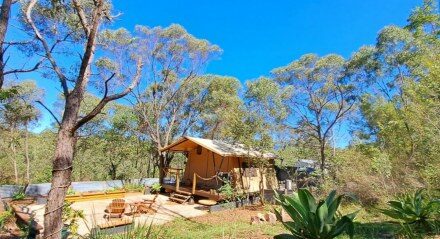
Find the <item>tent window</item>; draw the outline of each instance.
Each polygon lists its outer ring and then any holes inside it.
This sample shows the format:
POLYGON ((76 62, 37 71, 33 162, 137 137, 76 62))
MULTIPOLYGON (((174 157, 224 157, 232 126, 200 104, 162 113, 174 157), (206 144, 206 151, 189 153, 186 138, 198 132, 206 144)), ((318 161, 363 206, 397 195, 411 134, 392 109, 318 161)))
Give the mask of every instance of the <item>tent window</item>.
POLYGON ((203 150, 202 146, 199 145, 199 147, 198 145, 196 151, 198 155, 201 155, 202 153, 202 148, 203 150))

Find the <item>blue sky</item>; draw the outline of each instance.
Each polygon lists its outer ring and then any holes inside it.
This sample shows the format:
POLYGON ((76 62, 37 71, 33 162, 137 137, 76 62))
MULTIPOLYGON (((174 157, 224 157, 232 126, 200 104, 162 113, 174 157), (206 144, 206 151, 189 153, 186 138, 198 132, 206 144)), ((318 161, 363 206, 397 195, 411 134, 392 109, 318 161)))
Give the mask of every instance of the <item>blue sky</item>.
POLYGON ((220 60, 212 62, 207 71, 218 74, 235 76, 243 82, 268 73, 273 68, 284 65, 306 53, 316 53, 321 55, 335 53, 348 57, 361 46, 367 44, 373 44, 379 30, 389 24, 404 25, 410 12, 415 6, 420 5, 422 1, 410 0, 355 0, 321 0, 235 1, 231 0, 213 1, 194 0, 190 1, 151 1, 132 0, 128 1, 114 1, 115 9, 124 13, 115 25, 131 29, 137 24, 152 26, 166 26, 172 23, 180 24, 197 37, 206 39, 220 46, 224 51, 220 60))
MULTIPOLYGON (((130 0, 128 1, 114 1, 114 9, 123 14, 115 23, 114 28, 121 27, 133 30, 135 25, 160 26, 167 26, 173 23, 177 23, 183 26, 192 34, 197 37, 206 39, 222 48, 224 52, 220 59, 210 63, 207 69, 208 73, 233 76, 244 82, 269 73, 271 69, 287 64, 292 61, 307 53, 315 53, 322 55, 333 53, 348 57, 362 45, 374 44, 377 34, 384 26, 392 24, 404 26, 408 16, 414 7, 421 4, 421 0, 366 0, 362 1, 322 0, 293 0, 265 1, 261 0, 247 1, 235 1, 231 0, 213 1, 192 0, 188 1, 152 1, 130 0)), ((58 93, 58 86, 54 87, 54 81, 41 80, 37 79, 38 84, 46 90, 46 102, 49 106, 54 102, 58 93)), ((35 130, 39 131, 49 126, 51 118, 46 113, 41 123, 35 130)), ((346 129, 342 129, 340 141, 337 145, 344 146, 348 142, 346 129)), ((38 77, 34 75, 29 77, 38 77)))

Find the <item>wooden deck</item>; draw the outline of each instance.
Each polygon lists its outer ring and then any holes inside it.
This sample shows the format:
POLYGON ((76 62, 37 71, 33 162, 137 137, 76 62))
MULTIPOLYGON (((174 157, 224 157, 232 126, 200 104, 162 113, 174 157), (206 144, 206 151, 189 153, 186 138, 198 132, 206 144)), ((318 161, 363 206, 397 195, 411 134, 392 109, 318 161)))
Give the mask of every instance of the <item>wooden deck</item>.
MULTIPOLYGON (((206 190, 196 189, 194 194, 192 195, 196 195, 198 196, 207 198, 211 200, 219 201, 223 200, 223 197, 220 195, 216 193, 217 194, 211 194, 211 192, 206 190)), ((172 184, 162 184, 162 187, 168 190, 176 192, 180 192, 188 193, 192 194, 192 187, 180 185, 178 191, 176 189, 176 185, 172 184)))

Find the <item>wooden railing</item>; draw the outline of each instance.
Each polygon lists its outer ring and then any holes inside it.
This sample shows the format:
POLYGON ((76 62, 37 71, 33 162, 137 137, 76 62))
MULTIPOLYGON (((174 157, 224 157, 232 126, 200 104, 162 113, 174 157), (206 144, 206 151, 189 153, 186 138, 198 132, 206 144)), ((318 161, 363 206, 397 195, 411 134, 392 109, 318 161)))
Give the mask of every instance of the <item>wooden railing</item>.
POLYGON ((197 178, 198 178, 204 181, 207 181, 217 178, 222 181, 224 181, 219 177, 217 176, 219 175, 215 175, 213 176, 208 178, 204 178, 199 175, 196 173, 194 173, 193 176, 192 193, 193 194, 195 194, 197 182, 197 178))
POLYGON ((181 173, 183 170, 184 169, 176 168, 164 168, 165 177, 172 176, 170 175, 175 174, 176 180, 176 191, 178 191, 180 186, 180 179, 181 173))

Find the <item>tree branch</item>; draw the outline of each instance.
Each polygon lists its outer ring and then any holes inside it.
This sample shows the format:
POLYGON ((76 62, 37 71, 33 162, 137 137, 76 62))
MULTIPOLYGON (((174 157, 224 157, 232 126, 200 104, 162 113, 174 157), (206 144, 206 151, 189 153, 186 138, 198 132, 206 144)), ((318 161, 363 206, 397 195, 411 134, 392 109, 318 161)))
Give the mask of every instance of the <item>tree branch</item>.
POLYGON ((40 32, 33 21, 31 14, 34 7, 37 1, 38 0, 31 0, 25 12, 25 14, 26 20, 33 30, 36 38, 41 42, 45 51, 45 55, 51 64, 60 81, 63 91, 64 96, 67 97, 69 93, 67 82, 68 80, 66 76, 64 75, 53 57, 51 52, 52 50, 49 46, 47 42, 41 34, 40 32))
POLYGON ((61 122, 60 121, 50 109, 41 102, 42 101, 37 100, 36 103, 40 104, 44 109, 46 109, 55 120, 60 128, 61 125, 61 122))
POLYGON ((108 102, 116 100, 121 98, 125 96, 131 92, 138 84, 140 80, 142 73, 143 63, 141 59, 142 58, 138 58, 137 63, 137 68, 136 73, 130 85, 123 91, 121 93, 115 94, 108 96, 108 82, 113 78, 114 74, 105 82, 105 92, 103 97, 99 103, 95 106, 95 108, 82 118, 76 123, 73 129, 73 131, 75 131, 83 125, 93 119, 96 115, 100 113, 103 108, 105 107, 108 102))
POLYGON ((77 0, 73 0, 73 4, 76 10, 78 16, 80 20, 80 22, 82 26, 86 36, 89 36, 90 32, 90 29, 88 24, 87 21, 84 11, 81 7, 78 1, 77 0))
POLYGON ((4 75, 20 73, 26 73, 31 72, 37 70, 42 63, 43 63, 44 59, 41 59, 40 61, 35 64, 32 68, 24 69, 16 69, 8 71, 6 71, 2 74, 4 75))

